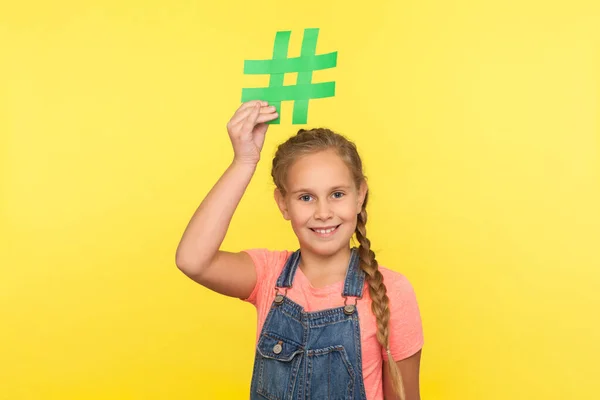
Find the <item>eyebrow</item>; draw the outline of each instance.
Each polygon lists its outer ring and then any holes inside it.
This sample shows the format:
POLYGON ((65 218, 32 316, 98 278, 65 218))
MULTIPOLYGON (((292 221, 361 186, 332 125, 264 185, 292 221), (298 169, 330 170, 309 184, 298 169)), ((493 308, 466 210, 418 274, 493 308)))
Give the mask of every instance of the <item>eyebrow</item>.
MULTIPOLYGON (((351 188, 348 186, 340 185, 342 186, 336 186, 328 190, 331 192, 342 189, 348 190, 351 188)), ((297 194, 303 192, 313 192, 313 190, 303 188, 290 193, 293 194, 297 194)))

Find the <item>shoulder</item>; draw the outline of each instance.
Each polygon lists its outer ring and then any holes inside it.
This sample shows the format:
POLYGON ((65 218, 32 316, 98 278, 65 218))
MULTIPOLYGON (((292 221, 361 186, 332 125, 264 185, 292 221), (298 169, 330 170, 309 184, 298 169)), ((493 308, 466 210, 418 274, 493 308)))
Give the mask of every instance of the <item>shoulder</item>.
POLYGON ((413 295, 414 293, 414 288, 412 284, 407 277, 403 274, 399 272, 390 269, 384 266, 379 265, 379 269, 382 275, 383 275, 384 283, 388 292, 396 295, 400 295, 404 294, 413 295))
POLYGON ((386 288, 386 292, 389 300, 389 306, 392 313, 392 320, 394 316, 404 318, 411 317, 407 319, 417 322, 420 312, 416 293, 413 285, 405 275, 399 272, 380 266, 379 269, 383 276, 383 282, 386 288))
POLYGON ((255 263, 265 264, 269 264, 285 262, 293 252, 289 250, 276 250, 264 248, 253 248, 243 250, 243 252, 248 253, 255 263))
POLYGON ((264 248, 254 248, 241 251, 249 255, 253 263, 256 274, 256 283, 249 297, 243 300, 259 306, 269 299, 269 295, 272 291, 272 289, 288 258, 294 252, 287 250, 272 250, 264 248))
POLYGON ((250 256, 256 268, 258 278, 264 277, 267 275, 272 275, 279 274, 283 268, 287 260, 293 252, 289 250, 277 250, 262 248, 254 248, 242 250, 250 256))

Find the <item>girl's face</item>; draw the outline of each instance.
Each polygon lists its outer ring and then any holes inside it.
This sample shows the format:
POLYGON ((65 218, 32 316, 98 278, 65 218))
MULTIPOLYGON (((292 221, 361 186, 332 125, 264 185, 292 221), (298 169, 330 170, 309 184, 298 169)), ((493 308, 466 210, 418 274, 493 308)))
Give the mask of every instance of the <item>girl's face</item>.
POLYGON ((366 183, 357 188, 352 177, 350 170, 334 150, 327 150, 300 158, 289 168, 286 185, 287 193, 285 197, 276 189, 275 196, 280 209, 285 219, 291 221, 292 228, 299 240, 301 248, 322 256, 331 255, 348 246, 356 227, 358 213, 360 213, 367 189, 366 183))

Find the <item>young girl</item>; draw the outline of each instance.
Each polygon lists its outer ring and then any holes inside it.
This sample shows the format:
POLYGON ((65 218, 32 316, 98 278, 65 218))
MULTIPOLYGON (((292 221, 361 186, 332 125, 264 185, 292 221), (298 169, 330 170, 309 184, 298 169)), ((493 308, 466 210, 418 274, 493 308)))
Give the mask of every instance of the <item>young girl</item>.
POLYGON ((278 118, 275 108, 262 101, 251 101, 241 105, 226 126, 235 152, 232 163, 206 197, 190 220, 177 249, 176 265, 189 277, 213 291, 247 301, 256 306, 258 315, 257 342, 250 399, 419 399, 419 367, 423 338, 419 311, 412 287, 403 275, 379 266, 366 234, 368 188, 356 146, 340 135, 325 129, 302 130, 279 146, 272 165, 276 202, 284 218, 290 222, 299 242, 297 251, 274 251, 254 249, 233 253, 219 250, 232 217, 255 171, 268 127, 267 122, 278 118), (350 245, 354 234, 359 244, 357 248, 350 245))

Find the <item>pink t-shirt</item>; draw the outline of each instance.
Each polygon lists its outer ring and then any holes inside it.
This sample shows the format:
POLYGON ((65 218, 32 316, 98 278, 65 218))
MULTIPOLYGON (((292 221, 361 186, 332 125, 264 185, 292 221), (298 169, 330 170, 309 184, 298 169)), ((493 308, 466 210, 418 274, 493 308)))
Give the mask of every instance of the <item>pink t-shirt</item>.
MULTIPOLYGON (((403 274, 378 266, 384 278, 390 303, 389 337, 391 354, 396 362, 414 354, 422 348, 424 342, 421 319, 416 297, 411 284, 403 274)), ((376 339, 376 320, 371 310, 371 301, 368 289, 368 285, 365 281, 363 298, 358 301, 357 308, 360 318, 361 346, 363 376, 367 400, 383 400, 382 369, 383 358, 387 359, 387 354, 376 339)), ((275 285, 287 259, 294 252, 288 251, 274 251, 263 249, 250 249, 246 251, 254 261, 257 277, 257 283, 249 298, 244 299, 257 307, 257 332, 256 339, 258 339, 276 293, 275 285)), ((342 295, 343 281, 320 288, 314 288, 299 267, 294 277, 292 287, 287 292, 288 298, 303 307, 307 313, 341 306, 345 303, 342 295)))

